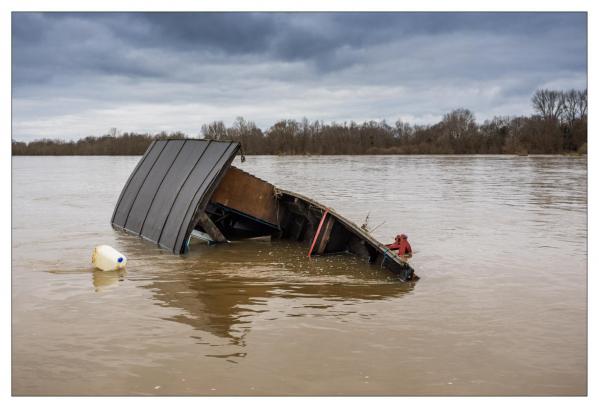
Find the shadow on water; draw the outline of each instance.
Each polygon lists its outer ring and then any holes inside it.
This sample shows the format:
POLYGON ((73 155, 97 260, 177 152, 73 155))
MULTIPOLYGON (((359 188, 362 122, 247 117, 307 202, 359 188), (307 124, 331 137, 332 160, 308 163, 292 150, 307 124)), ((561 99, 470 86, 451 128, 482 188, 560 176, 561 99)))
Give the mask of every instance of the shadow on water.
MULTIPOLYGON (((118 246, 129 256, 127 280, 140 281, 139 286, 150 291, 156 305, 171 309, 174 313, 164 319, 188 325, 194 329, 226 340, 231 345, 245 347, 245 337, 257 320, 273 320, 299 317, 322 318, 332 317, 337 318, 358 313, 360 308, 350 307, 361 303, 401 297, 413 291, 416 282, 403 283, 389 272, 377 265, 370 265, 352 255, 346 254, 308 259, 305 248, 297 243, 263 240, 247 240, 224 245, 209 246, 193 241, 190 252, 184 256, 174 256, 136 238, 117 233, 118 246)), ((214 343, 203 336, 193 336, 204 344, 214 343)), ((244 353, 233 353, 239 358, 244 353)))

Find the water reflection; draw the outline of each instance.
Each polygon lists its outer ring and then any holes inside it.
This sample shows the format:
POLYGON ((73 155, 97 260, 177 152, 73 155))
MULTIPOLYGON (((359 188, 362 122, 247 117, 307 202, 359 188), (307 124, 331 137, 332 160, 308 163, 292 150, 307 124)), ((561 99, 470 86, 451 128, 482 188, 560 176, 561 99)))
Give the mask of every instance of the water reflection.
POLYGON ((575 160, 561 161, 556 165, 556 158, 545 158, 545 160, 531 160, 529 165, 531 174, 528 185, 530 186, 531 197, 530 202, 534 207, 539 207, 543 209, 557 209, 569 211, 585 211, 587 202, 587 196, 586 192, 587 176, 585 169, 581 169, 580 163, 575 160))
POLYGON ((12 393, 17 394, 69 395, 198 394, 246 395, 250 393, 299 395, 366 394, 391 395, 450 394, 585 395, 587 391, 587 157, 454 157, 432 156, 343 157, 250 157, 239 167, 279 186, 318 199, 359 224, 369 211, 373 225, 386 221, 374 234, 379 240, 390 240, 399 230, 407 233, 416 252, 414 264, 421 279, 416 289, 395 282, 375 267, 352 265, 351 259, 325 258, 308 261, 304 251, 277 247, 277 243, 253 242, 211 248, 195 245, 187 258, 174 256, 140 239, 113 231, 108 224, 117 198, 139 157, 13 157, 12 280, 12 393), (123 279, 93 271, 90 260, 91 249, 100 244, 110 245, 127 255, 129 262, 123 279))
POLYGON ((98 292, 114 286, 118 286, 119 282, 123 281, 126 273, 125 270, 113 271, 103 271, 95 269, 92 276, 92 281, 96 292, 98 292))
MULTIPOLYGON (((249 240, 211 247, 198 243, 192 246, 190 253, 184 257, 174 256, 150 246, 139 247, 139 240, 122 234, 118 240, 129 256, 128 268, 134 280, 142 279, 142 288, 150 290, 157 305, 171 309, 173 313, 165 319, 188 325, 199 331, 227 340, 228 345, 244 347, 246 336, 258 319, 273 320, 300 317, 332 317, 339 318, 359 311, 359 307, 353 308, 347 306, 389 298, 401 297, 413 291, 416 282, 403 283, 385 269, 377 265, 372 266, 351 255, 344 255, 307 259, 305 247, 295 243, 249 240), (135 274, 130 271, 136 267, 135 274)), ((209 355, 213 357, 243 357, 245 353, 237 351, 233 353, 209 355)), ((215 343, 202 334, 195 337, 201 345, 215 343)))

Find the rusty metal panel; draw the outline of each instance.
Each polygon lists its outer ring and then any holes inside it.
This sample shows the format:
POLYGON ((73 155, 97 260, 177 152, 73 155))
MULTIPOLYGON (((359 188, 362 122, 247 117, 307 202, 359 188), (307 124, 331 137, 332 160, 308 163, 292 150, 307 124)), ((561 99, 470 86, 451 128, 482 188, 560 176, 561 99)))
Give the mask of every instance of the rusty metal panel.
POLYGON ((193 227, 198 211, 203 210, 209 198, 239 149, 239 144, 232 142, 222 142, 194 139, 174 139, 155 141, 148 149, 133 172, 122 191, 113 214, 112 225, 138 235, 176 253, 181 253, 193 227))
POLYGON ((274 189, 273 185, 233 166, 231 166, 217 188, 210 200, 212 202, 220 204, 274 225, 278 226, 277 209, 277 201, 275 197, 274 189))

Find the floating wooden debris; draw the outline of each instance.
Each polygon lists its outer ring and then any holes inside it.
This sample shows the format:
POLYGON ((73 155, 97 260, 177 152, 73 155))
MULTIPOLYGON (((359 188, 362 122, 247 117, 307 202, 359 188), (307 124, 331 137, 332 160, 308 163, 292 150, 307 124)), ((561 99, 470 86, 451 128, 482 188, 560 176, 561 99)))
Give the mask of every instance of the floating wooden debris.
POLYGON ((115 227, 137 235, 177 254, 187 252, 191 234, 195 229, 207 241, 218 242, 268 236, 274 239, 291 240, 304 243, 309 248, 307 256, 318 256, 348 252, 394 272, 403 282, 418 279, 410 265, 375 239, 369 233, 335 211, 305 196, 279 188, 230 164, 241 146, 237 143, 194 139, 157 140, 152 143, 125 184, 114 211, 111 223, 115 227))

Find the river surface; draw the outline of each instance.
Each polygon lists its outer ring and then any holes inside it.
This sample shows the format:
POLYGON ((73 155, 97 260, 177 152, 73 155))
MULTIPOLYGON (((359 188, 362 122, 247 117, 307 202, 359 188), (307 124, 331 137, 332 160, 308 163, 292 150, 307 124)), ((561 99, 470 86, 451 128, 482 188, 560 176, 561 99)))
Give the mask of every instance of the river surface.
POLYGON ((12 162, 12 390, 15 395, 582 395, 587 393, 587 157, 545 156, 451 156, 271 157, 249 156, 239 167, 281 187, 312 197, 360 224, 368 214, 375 238, 389 243, 399 231, 408 234, 415 255, 411 262, 421 280, 413 284, 403 284, 378 267, 369 266, 350 255, 307 259, 306 249, 298 244, 253 240, 209 247, 193 241, 189 255, 177 256, 110 227, 110 220, 118 195, 140 157, 13 157, 12 162), (94 246, 108 243, 129 257, 126 273, 94 271, 89 260, 94 246))

